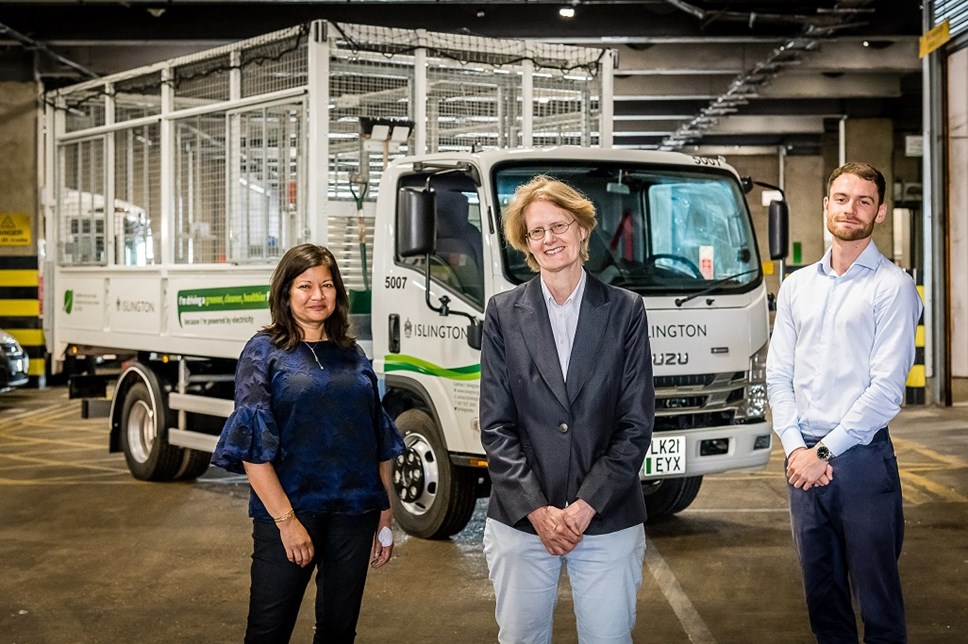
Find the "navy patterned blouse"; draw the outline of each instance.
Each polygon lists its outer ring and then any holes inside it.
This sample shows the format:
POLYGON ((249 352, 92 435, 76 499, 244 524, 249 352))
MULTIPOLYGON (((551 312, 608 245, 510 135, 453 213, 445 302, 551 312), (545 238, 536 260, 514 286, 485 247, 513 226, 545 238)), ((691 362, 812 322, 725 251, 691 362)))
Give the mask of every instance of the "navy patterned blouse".
MULTIPOLYGON (((357 514, 390 507, 379 473, 379 462, 392 459, 403 451, 402 437, 381 406, 376 376, 367 358, 357 346, 345 349, 330 341, 311 343, 316 358, 303 342, 290 352, 274 346, 266 333, 260 332, 248 341, 238 361, 236 373, 235 409, 225 424, 212 459, 213 464, 235 473, 244 473, 243 462, 272 463, 294 510, 327 513, 357 514)), ((263 504, 253 490, 250 496, 249 515, 255 519, 271 519, 263 504)))

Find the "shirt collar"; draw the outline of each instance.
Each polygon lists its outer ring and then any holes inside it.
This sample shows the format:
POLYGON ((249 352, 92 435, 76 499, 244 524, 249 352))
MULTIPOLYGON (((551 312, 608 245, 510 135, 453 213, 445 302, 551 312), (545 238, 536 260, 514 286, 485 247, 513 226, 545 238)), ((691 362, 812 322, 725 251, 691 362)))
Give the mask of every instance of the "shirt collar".
POLYGON ((575 288, 563 304, 558 305, 544 281, 539 276, 539 280, 544 298, 549 307, 553 306, 559 308, 563 308, 571 306, 576 302, 580 301, 583 294, 586 281, 586 272, 582 270, 579 281, 575 288))
MULTIPOLYGON (((881 255, 872 239, 870 242, 856 259, 847 272, 856 265, 872 270, 876 270, 880 260, 881 255)), ((835 275, 831 265, 832 247, 829 247, 818 265, 818 270, 825 275, 835 275)))

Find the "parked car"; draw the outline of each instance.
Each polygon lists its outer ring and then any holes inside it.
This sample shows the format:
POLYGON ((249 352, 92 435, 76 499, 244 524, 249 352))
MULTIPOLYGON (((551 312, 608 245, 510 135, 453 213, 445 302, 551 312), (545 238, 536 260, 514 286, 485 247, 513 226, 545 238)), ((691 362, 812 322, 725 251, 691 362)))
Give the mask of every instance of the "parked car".
POLYGON ((12 336, 0 329, 0 392, 6 391, 14 387, 26 384, 28 380, 28 374, 29 359, 18 341, 12 336))

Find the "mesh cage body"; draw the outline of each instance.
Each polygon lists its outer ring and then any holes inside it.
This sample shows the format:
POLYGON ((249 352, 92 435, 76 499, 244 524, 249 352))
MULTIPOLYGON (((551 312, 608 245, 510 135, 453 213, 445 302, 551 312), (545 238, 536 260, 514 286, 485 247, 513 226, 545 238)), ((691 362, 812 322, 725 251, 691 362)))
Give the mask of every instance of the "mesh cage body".
POLYGON ((53 215, 58 234, 57 262, 62 265, 110 265, 122 267, 170 264, 275 263, 287 247, 305 240, 331 245, 350 288, 363 288, 367 282, 360 244, 372 247, 374 201, 386 163, 401 155, 534 145, 599 145, 602 110, 602 49, 348 24, 316 22, 57 90, 44 96, 49 110, 56 112, 47 150, 55 160, 53 215), (326 239, 308 237, 310 188, 323 185, 326 239), (361 119, 387 120, 412 125, 408 136, 377 140, 361 126, 361 119), (313 85, 313 47, 321 44, 326 52, 324 91, 313 85), (327 158, 311 164, 310 131, 323 132, 327 158))

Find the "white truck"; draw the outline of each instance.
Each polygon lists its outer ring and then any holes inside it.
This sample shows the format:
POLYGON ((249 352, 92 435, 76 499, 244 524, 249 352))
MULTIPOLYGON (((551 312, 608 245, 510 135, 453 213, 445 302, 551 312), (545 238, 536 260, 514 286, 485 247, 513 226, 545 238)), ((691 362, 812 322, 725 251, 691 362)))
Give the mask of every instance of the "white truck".
POLYGON ((224 419, 232 410, 234 364, 243 344, 268 319, 267 296, 270 273, 284 249, 303 240, 328 245, 337 256, 351 292, 353 323, 385 389, 383 403, 405 436, 406 452, 395 462, 393 506, 400 526, 417 537, 442 538, 462 530, 489 484, 477 419, 480 327, 487 299, 532 277, 522 257, 502 240, 501 216, 517 185, 543 173, 570 182, 595 202, 600 222, 591 239, 589 272, 642 295, 649 316, 656 389, 656 432, 640 476, 651 516, 681 511, 693 501, 705 474, 764 466, 772 448, 763 372, 768 338, 767 292, 742 180, 723 160, 672 153, 609 149, 611 51, 317 23, 60 90, 47 95, 45 169, 47 205, 44 326, 53 369, 114 355, 125 366, 117 376, 79 375, 72 380, 71 395, 110 397, 110 450, 123 451, 133 476, 147 480, 189 479, 204 474, 224 419))

